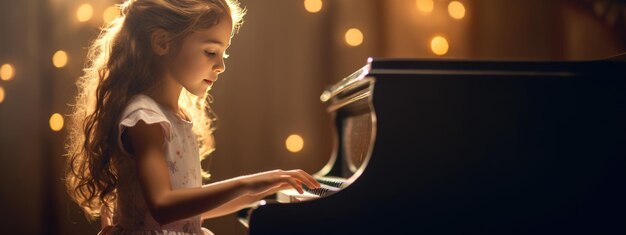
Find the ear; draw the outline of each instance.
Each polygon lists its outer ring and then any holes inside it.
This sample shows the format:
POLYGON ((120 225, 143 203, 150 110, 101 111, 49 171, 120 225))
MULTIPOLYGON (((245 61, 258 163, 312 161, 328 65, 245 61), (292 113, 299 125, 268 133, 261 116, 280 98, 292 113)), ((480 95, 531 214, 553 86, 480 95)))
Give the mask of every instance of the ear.
POLYGON ((163 29, 159 28, 158 28, 151 33, 151 46, 153 50, 157 55, 161 56, 167 54, 169 51, 169 43, 167 39, 168 37, 168 32, 163 29))

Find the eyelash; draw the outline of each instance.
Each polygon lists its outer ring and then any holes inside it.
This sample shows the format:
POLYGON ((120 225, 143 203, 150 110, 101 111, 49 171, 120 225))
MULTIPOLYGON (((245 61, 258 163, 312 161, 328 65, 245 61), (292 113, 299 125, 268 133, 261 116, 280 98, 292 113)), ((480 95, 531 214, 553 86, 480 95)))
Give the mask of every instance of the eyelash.
MULTIPOLYGON (((205 51, 205 55, 211 58, 212 58, 218 54, 214 52, 205 51)), ((229 56, 228 54, 224 53, 223 54, 223 59, 227 59, 229 56)))

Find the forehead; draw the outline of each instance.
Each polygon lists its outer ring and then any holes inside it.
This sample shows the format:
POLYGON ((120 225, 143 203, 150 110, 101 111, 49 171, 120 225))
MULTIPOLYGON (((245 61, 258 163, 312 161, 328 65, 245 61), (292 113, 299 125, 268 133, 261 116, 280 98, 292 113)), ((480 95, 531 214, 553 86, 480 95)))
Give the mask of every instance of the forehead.
POLYGON ((191 39, 195 42, 202 43, 211 43, 224 44, 221 46, 228 47, 230 44, 230 40, 232 32, 232 20, 226 17, 222 17, 219 22, 219 23, 207 29, 201 29, 193 32, 189 37, 191 39))

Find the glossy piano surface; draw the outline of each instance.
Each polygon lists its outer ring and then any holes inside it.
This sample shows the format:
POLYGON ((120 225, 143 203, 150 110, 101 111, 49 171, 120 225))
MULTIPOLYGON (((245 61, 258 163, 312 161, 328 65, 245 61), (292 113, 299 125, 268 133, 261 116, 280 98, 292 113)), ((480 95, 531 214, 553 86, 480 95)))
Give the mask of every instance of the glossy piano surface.
POLYGON ((626 75, 626 62, 612 60, 569 62, 550 62, 370 59, 366 66, 324 92, 320 98, 328 104, 328 112, 335 118, 336 142, 335 151, 328 165, 316 175, 341 177, 346 180, 337 192, 326 194, 321 198, 294 203, 266 203, 255 208, 244 218, 250 227, 243 230, 250 234, 382 234, 417 233, 456 234, 509 234, 626 233, 626 186, 626 75))

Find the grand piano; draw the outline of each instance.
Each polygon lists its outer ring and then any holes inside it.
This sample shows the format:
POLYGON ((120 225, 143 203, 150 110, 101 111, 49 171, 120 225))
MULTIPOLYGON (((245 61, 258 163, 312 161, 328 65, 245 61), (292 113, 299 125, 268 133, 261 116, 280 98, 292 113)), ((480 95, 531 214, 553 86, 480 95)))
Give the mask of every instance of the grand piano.
POLYGON ((334 151, 327 165, 315 175, 324 187, 300 196, 286 191, 256 204, 253 208, 240 212, 238 219, 244 234, 598 234, 626 234, 626 62, 622 59, 553 62, 380 59, 369 59, 364 67, 324 91, 320 99, 328 104, 328 112, 333 118, 336 133, 334 151))

